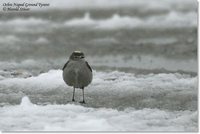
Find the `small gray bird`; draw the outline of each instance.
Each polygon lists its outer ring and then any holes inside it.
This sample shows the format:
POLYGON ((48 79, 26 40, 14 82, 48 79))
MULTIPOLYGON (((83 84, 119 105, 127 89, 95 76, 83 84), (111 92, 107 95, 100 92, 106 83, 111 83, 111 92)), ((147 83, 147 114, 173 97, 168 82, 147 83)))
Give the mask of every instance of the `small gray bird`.
POLYGON ((71 55, 69 59, 65 65, 64 64, 63 71, 63 79, 68 86, 72 86, 73 88, 73 94, 72 101, 75 101, 74 97, 75 93, 75 88, 79 88, 82 89, 83 97, 83 101, 81 101, 81 103, 85 103, 84 96, 84 87, 88 86, 92 81, 93 76, 92 74, 92 70, 90 66, 86 60, 85 62, 85 57, 83 52, 79 51, 74 51, 71 55))

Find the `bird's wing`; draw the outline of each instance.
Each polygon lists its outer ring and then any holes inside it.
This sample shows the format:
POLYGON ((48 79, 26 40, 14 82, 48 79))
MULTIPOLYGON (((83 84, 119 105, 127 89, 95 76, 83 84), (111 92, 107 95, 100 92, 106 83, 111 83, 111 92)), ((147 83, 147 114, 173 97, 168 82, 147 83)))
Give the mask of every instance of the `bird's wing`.
POLYGON ((62 70, 64 70, 69 62, 68 60, 66 64, 65 62, 65 65, 64 65, 62 70))
POLYGON ((92 73, 92 69, 86 60, 86 64, 87 66, 90 70, 92 73))

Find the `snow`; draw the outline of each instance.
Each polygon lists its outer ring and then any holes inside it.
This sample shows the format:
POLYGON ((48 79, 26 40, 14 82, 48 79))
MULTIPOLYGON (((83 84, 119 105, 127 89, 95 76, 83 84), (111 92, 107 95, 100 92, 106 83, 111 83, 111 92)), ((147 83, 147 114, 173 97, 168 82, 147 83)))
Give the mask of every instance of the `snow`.
POLYGON ((16 32, 26 32, 30 31, 30 27, 31 28, 35 29, 31 32, 37 33, 38 32, 45 32, 45 31, 54 29, 61 28, 61 29, 67 27, 67 28, 76 27, 86 27, 86 26, 91 30, 105 30, 126 29, 132 29, 139 28, 146 29, 159 28, 163 29, 170 28, 179 28, 192 27, 196 27, 197 23, 196 19, 198 14, 194 11, 188 12, 186 13, 182 12, 172 11, 166 14, 152 16, 145 18, 141 18, 138 16, 122 16, 118 14, 114 14, 108 18, 98 19, 93 19, 90 15, 90 14, 86 12, 84 16, 80 18, 74 17, 76 18, 69 19, 63 22, 59 22, 51 21, 46 19, 38 18, 30 17, 32 18, 16 18, 11 20, 1 21, 0 22, 0 26, 4 27, 8 27, 13 26, 12 30, 16 32))
MULTIPOLYGON (((136 75, 129 73, 125 73, 116 71, 112 72, 96 72, 95 70, 93 71, 94 77, 92 83, 85 90, 86 95, 87 107, 102 107, 118 109, 124 109, 129 107, 133 107, 137 109, 146 108, 155 108, 175 110, 197 110, 197 76, 192 76, 184 74, 175 73, 167 74, 162 73, 158 74, 136 75)), ((20 101, 23 96, 26 95, 30 96, 32 100, 35 104, 66 104, 71 101, 72 93, 72 88, 67 86, 64 82, 62 78, 62 70, 50 70, 49 72, 40 74, 40 75, 34 77, 22 78, 3 78, 0 82, 0 99, 1 103, 19 104, 20 101)), ((81 90, 77 90, 75 98, 77 101, 81 101, 81 90)))
POLYGON ((164 38, 161 36, 162 37, 150 38, 144 38, 140 39, 137 41, 136 42, 137 45, 146 44, 162 45, 169 45, 177 43, 178 40, 176 38, 172 37, 168 38, 164 38))
POLYGON ((23 108, 28 108, 33 106, 37 106, 35 105, 33 103, 32 104, 30 100, 27 96, 24 96, 21 101, 20 106, 23 108))
MULTIPOLYGON (((176 73, 172 74, 159 74, 137 75, 129 73, 125 73, 116 71, 110 72, 99 72, 93 71, 94 77, 92 84, 86 88, 86 100, 87 104, 81 105, 77 102, 71 103, 72 89, 66 86, 62 79, 62 70, 50 70, 49 72, 43 73, 37 76, 25 78, 14 78, 4 77, 0 82, 0 98, 2 107, 0 107, 0 130, 6 131, 17 130, 36 130, 40 131, 44 130, 49 131, 197 131, 197 77, 184 74, 180 74, 176 73)), ((81 98, 80 90, 77 90, 75 98, 78 102, 81 98)))
POLYGON ((95 20, 91 18, 89 13, 86 13, 83 18, 76 18, 71 20, 67 20, 65 23, 66 26, 88 26, 92 27, 96 29, 106 30, 124 28, 165 28, 184 27, 192 27, 197 26, 197 21, 194 19, 197 18, 197 14, 195 12, 183 13, 175 12, 173 11, 165 15, 154 16, 144 19, 143 19, 136 17, 125 16, 121 16, 117 14, 113 14, 110 18, 106 19, 99 20, 95 20))
MULTIPOLYGON (((100 67, 105 66, 105 67, 122 68, 134 68, 139 70, 142 69, 149 70, 149 72, 153 70, 159 70, 164 69, 168 71, 174 71, 178 72, 179 71, 184 71, 189 73, 194 72, 192 73, 197 73, 197 59, 177 59, 167 58, 163 56, 156 56, 149 54, 143 55, 145 54, 133 54, 132 56, 128 56, 121 54, 119 54, 115 56, 108 54, 109 55, 95 56, 89 56, 87 57, 88 61, 92 65, 96 67, 100 67)), ((34 69, 41 70, 41 68, 50 69, 52 65, 56 66, 58 69, 58 63, 60 63, 65 64, 66 60, 66 58, 56 58, 52 60, 51 59, 47 60, 43 58, 35 60, 36 59, 27 59, 20 61, 16 61, 12 60, 8 61, 0 61, 0 69, 4 69, 5 68, 9 70, 20 69, 28 69, 32 70, 34 69)), ((59 68, 63 68, 60 65, 59 68)))
MULTIPOLYGON (((145 85, 141 85, 146 87, 150 86, 151 83, 152 85, 153 86, 158 86, 166 88, 166 86, 173 87, 192 87, 196 88, 197 81, 197 77, 193 77, 189 75, 179 74, 178 73, 172 74, 166 74, 162 73, 158 74, 140 75, 134 75, 134 74, 115 71, 109 73, 101 72, 96 72, 94 69, 94 79, 92 84, 93 86, 102 84, 102 86, 108 83, 109 84, 113 84, 115 83, 117 87, 121 87, 126 85, 127 87, 128 88, 133 87, 129 85, 139 86, 141 82, 145 82, 145 85)), ((49 72, 45 73, 43 73, 35 77, 23 78, 8 78, 1 81, 0 82, 1 85, 6 85, 10 86, 13 85, 21 87, 19 86, 25 86, 27 90, 31 87, 37 87, 41 89, 45 90, 49 88, 55 88, 59 86, 64 86, 65 84, 63 80, 62 79, 62 70, 50 70, 49 72)), ((114 90, 121 89, 119 88, 118 88, 114 90)))
POLYGON ((88 13, 86 13, 83 18, 80 19, 78 18, 73 19, 65 22, 65 25, 72 26, 84 26, 91 25, 95 25, 95 21, 90 18, 90 14, 88 13))
POLYGON ((23 18, 18 18, 11 20, 7 21, 3 21, 0 23, 5 23, 6 25, 13 26, 13 25, 18 26, 23 26, 21 27, 27 26, 42 25, 48 24, 48 21, 47 20, 31 17, 27 19, 23 18))
POLYGON ((189 111, 165 111, 157 109, 150 109, 146 108, 139 110, 132 108, 128 108, 123 111, 119 111, 114 109, 100 108, 89 108, 82 106, 73 104, 59 105, 47 105, 45 106, 33 105, 25 95, 22 99, 21 104, 16 106, 7 106, 0 108, 0 129, 4 131, 9 130, 22 130, 35 130, 42 131, 40 130, 53 131, 197 131, 197 112, 189 111))
POLYGON ((173 59, 160 56, 137 54, 139 55, 134 55, 127 57, 119 54, 115 56, 111 55, 106 55, 102 56, 99 58, 98 56, 88 57, 88 58, 93 65, 98 66, 120 67, 128 67, 140 69, 145 69, 149 70, 158 69, 165 69, 171 71, 176 71, 178 72, 179 70, 191 72, 197 72, 197 63, 196 59, 180 60, 173 59))
POLYGON ((39 45, 44 44, 48 44, 49 43, 48 39, 47 39, 43 37, 40 37, 33 43, 37 44, 41 44, 39 45))
POLYGON ((0 43, 3 44, 5 43, 9 44, 13 44, 13 45, 17 42, 21 40, 17 37, 13 35, 8 35, 6 36, 0 36, 0 43))

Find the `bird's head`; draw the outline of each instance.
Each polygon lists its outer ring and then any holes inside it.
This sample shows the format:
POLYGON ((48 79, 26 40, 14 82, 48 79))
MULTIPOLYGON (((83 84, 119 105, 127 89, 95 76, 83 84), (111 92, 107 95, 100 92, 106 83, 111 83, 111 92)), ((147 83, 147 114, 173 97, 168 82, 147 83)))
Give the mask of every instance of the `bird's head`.
POLYGON ((84 57, 85 57, 83 52, 79 51, 75 51, 71 54, 70 59, 73 60, 77 60, 84 59, 84 57))

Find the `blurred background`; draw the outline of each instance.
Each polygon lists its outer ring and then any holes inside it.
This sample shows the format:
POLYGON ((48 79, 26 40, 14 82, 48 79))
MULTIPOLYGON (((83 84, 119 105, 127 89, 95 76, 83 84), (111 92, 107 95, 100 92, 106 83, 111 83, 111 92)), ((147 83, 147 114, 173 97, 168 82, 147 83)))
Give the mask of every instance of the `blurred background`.
MULTIPOLYGON (((134 73, 158 73, 162 72, 166 73, 171 72, 188 73, 193 75, 197 75, 197 1, 195 0, 141 0, 109 0, 109 2, 105 0, 88 0, 84 1, 80 0, 59 0, 55 1, 51 0, 46 0, 41 3, 50 3, 49 7, 42 8, 36 7, 30 7, 30 11, 21 12, 17 11, 0 12, 0 69, 5 71, 14 70, 22 70, 32 75, 35 75, 53 69, 61 69, 70 55, 74 50, 80 50, 84 52, 88 61, 95 70, 109 71, 116 70, 134 73)), ((23 3, 25 1, 19 0, 10 0, 9 2, 23 3)), ((25 2, 29 3, 42 2, 34 0, 25 2)), ((7 0, 3 0, 2 3, 7 3, 7 0)), ((1 5, 1 10, 4 7, 1 5)))

